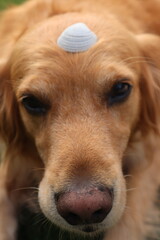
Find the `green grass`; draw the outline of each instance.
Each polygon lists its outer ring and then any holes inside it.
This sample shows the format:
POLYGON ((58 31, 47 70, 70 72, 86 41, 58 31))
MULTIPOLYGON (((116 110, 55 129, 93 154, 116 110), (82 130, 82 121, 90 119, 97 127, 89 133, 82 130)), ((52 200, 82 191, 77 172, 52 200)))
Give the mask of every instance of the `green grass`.
POLYGON ((11 0, 0 0, 0 8, 1 10, 7 7, 8 6, 12 6, 14 4, 19 4, 24 1, 22 0, 13 0, 15 1, 11 0))

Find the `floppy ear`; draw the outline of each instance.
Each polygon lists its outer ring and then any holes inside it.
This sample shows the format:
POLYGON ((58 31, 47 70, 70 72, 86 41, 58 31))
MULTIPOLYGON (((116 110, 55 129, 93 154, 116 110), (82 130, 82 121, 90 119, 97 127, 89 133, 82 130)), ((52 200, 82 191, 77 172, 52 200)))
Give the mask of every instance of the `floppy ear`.
POLYGON ((10 80, 10 71, 9 66, 3 66, 0 70, 0 135, 7 144, 8 145, 10 145, 14 143, 22 142, 20 131, 23 131, 23 127, 22 123, 20 119, 18 107, 14 93, 12 89, 11 83, 10 80))
POLYGON ((155 131, 153 132, 159 135, 160 131, 160 37, 150 34, 142 34, 137 37, 138 43, 140 47, 143 59, 141 57, 142 67, 142 75, 140 80, 141 100, 141 116, 140 125, 142 132, 144 135, 150 131, 151 130, 155 131))
POLYGON ((52 1, 48 0, 35 0, 31 1, 28 1, 21 5, 10 9, 1 14, 0 19, 0 137, 6 144, 5 153, 4 157, 3 162, 0 167, 4 175, 4 179, 5 187, 8 191, 18 199, 20 198, 20 193, 18 198, 16 192, 12 192, 13 188, 18 188, 24 186, 32 186, 32 183, 39 182, 41 178, 41 173, 33 173, 33 168, 39 168, 43 167, 43 165, 36 148, 34 142, 26 132, 21 119, 20 115, 17 101, 12 87, 11 78, 11 72, 10 59, 15 46, 18 40, 31 25, 33 25, 49 16, 53 10, 51 6, 52 1))
POLYGON ((16 7, 6 11, 1 15, 0 22, 0 136, 7 144, 7 146, 12 146, 16 142, 17 144, 20 129, 21 125, 22 125, 20 121, 17 103, 15 98, 10 79, 10 66, 8 63, 16 42, 23 33, 25 26, 19 24, 16 15, 20 7, 16 7))
POLYGON ((19 129, 23 126, 20 120, 19 113, 17 104, 12 88, 10 78, 10 67, 8 63, 13 50, 16 43, 19 38, 23 35, 26 30, 35 24, 51 15, 55 12, 55 8, 52 1, 48 0, 38 0, 34 1, 28 1, 24 3, 19 6, 13 7, 3 12, 0 17, 0 134, 4 140, 8 143, 15 142, 13 141, 18 141, 18 135, 19 129))

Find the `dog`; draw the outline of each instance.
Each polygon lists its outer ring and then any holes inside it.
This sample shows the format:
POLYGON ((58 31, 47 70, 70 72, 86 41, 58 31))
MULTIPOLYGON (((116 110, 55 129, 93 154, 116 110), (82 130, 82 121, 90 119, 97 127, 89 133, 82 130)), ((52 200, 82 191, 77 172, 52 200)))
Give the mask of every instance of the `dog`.
POLYGON ((5 151, 0 168, 0 240, 17 240, 18 214, 23 206, 36 208, 36 198, 42 212, 50 222, 74 234, 94 237, 104 232, 104 240, 143 240, 147 233, 156 235, 156 229, 150 229, 148 221, 159 223, 159 212, 154 203, 157 197, 157 193, 160 182, 160 139, 159 135, 160 101, 159 95, 160 91, 159 70, 160 64, 160 23, 159 19, 160 5, 159 0, 124 0, 80 0, 31 0, 9 9, 1 13, 0 28, 0 135, 4 145, 5 151), (32 198, 36 190, 36 196, 32 198))

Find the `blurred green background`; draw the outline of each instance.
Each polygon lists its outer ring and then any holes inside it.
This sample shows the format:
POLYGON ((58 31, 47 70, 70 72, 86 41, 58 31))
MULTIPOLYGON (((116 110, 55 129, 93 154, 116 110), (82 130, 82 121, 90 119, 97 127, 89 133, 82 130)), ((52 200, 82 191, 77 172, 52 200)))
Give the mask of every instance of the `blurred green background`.
POLYGON ((0 0, 0 9, 3 9, 7 7, 8 6, 12 6, 14 4, 18 4, 24 1, 22 0, 0 0))

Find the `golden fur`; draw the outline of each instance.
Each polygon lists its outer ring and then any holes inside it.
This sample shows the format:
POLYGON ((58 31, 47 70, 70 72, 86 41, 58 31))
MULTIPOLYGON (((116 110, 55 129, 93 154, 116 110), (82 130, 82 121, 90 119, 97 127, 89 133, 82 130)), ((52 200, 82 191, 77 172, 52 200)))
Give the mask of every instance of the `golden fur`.
POLYGON ((160 5, 159 0, 80 0, 31 0, 17 7, 12 8, 2 13, 0 24, 0 134, 6 145, 6 152, 0 168, 0 240, 15 240, 16 236, 18 208, 26 204, 35 205, 27 202, 32 193, 32 188, 39 186, 39 203, 42 211, 52 222, 70 231, 79 231, 59 218, 55 205, 51 200, 51 185, 55 193, 71 187, 79 182, 94 184, 98 182, 108 185, 115 185, 113 210, 99 227, 107 230, 105 240, 142 240, 148 230, 146 223, 150 213, 154 221, 158 215, 158 210, 154 209, 154 202, 160 181, 160 163, 159 159, 160 149, 159 127, 160 97, 159 73, 160 61, 160 23, 159 19, 160 5), (60 49, 56 43, 58 37, 66 27, 77 22, 84 22, 98 35, 98 42, 88 51, 78 54, 70 54, 60 49), (132 84, 133 88, 129 98, 124 102, 108 108, 103 96, 116 81, 121 79, 126 79, 132 84), (24 93, 30 93, 49 103, 50 109, 45 116, 33 116, 26 111, 20 102, 24 93))

